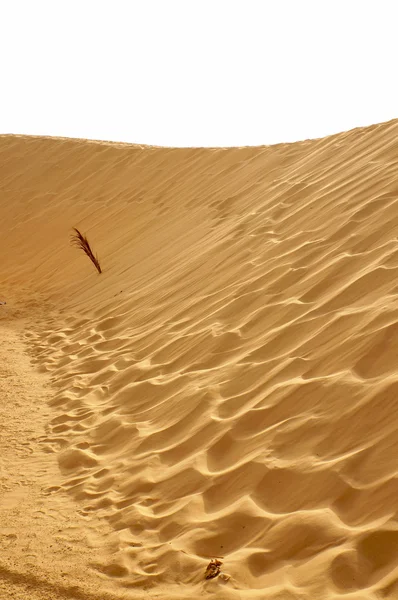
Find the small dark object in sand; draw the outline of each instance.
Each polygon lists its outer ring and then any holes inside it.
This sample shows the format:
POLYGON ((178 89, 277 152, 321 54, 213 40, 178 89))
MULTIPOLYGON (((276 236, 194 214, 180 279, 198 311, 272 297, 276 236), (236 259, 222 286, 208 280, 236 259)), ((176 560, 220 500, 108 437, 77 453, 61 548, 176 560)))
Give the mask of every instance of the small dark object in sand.
POLYGON ((0 305, 6 305, 6 301, 0 301, 0 305))
POLYGON ((206 569, 205 574, 205 578, 208 579, 214 578, 220 574, 220 568, 223 562, 217 559, 211 559, 211 560, 206 569))

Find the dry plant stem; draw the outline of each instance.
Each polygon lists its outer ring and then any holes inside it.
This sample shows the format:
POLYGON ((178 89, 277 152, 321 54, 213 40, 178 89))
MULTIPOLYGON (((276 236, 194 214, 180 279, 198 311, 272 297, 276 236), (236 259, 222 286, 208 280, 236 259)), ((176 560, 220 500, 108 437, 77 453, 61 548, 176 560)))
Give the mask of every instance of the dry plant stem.
POLYGON ((71 236, 71 244, 76 246, 84 251, 84 253, 88 256, 95 266, 98 272, 98 273, 102 273, 101 267, 97 256, 94 255, 92 251, 89 243, 87 239, 77 228, 73 228, 76 233, 71 236))

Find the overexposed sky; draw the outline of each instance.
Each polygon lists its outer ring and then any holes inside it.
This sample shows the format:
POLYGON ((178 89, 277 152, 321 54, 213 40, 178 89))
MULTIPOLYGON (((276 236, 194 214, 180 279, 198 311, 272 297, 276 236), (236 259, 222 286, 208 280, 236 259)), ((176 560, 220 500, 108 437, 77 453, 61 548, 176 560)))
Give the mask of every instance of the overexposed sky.
POLYGON ((0 0, 0 49, 1 55, 0 132, 76 137, 173 146, 225 146, 269 144, 317 137, 398 117, 398 3, 393 0, 13 0, 0 0))

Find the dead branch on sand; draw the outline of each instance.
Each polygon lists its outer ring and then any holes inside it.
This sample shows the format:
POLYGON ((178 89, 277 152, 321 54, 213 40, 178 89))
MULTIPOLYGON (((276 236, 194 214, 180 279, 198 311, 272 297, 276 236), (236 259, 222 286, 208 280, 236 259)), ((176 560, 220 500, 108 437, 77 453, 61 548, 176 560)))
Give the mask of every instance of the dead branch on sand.
POLYGON ((102 273, 101 267, 97 256, 94 255, 92 251, 89 243, 87 239, 76 227, 73 228, 76 233, 71 236, 71 244, 76 246, 82 250, 90 259, 97 269, 98 273, 102 273))

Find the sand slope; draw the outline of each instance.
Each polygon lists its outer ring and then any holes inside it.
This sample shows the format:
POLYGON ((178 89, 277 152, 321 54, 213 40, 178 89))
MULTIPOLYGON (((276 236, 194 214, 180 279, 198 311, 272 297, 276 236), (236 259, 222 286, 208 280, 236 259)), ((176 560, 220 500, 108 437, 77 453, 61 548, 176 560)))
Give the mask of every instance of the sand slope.
POLYGON ((362 600, 398 597, 398 527, 396 522, 398 482, 398 304, 398 121, 391 122, 318 140, 272 147, 229 149, 170 149, 62 139, 0 136, 2 296, 7 300, 7 328, 16 320, 31 318, 23 337, 36 367, 51 383, 45 446, 57 469, 44 512, 67 496, 82 518, 81 535, 98 520, 112 531, 112 550, 107 549, 105 528, 100 558, 82 555, 82 563, 112 591, 132 597, 184 598, 208 595, 223 599, 248 598, 280 600, 338 599, 362 600), (99 276, 86 257, 68 244, 72 225, 86 232, 103 266, 99 276), (204 580, 204 568, 213 557, 221 557, 229 580, 204 580))

